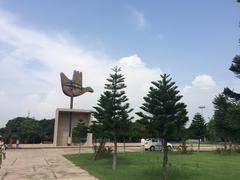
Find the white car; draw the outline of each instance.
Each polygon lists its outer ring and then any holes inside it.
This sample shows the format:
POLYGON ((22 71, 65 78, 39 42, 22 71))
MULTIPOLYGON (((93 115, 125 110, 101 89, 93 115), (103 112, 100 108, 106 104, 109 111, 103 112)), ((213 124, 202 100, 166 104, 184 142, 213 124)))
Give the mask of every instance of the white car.
MULTIPOLYGON (((150 138, 145 140, 145 144, 144 147, 145 145, 145 150, 155 151, 156 150, 162 150, 162 142, 160 138, 150 138)), ((173 147, 172 144, 168 143, 167 142, 167 146, 170 151, 173 147)))

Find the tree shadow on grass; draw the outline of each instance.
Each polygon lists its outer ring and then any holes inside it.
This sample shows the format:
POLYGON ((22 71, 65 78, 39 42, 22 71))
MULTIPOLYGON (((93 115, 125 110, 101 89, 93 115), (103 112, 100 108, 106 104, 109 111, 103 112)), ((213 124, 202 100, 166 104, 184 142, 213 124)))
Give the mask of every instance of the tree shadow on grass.
MULTIPOLYGON (((192 177, 191 171, 189 171, 189 169, 183 166, 176 166, 169 164, 168 175, 169 179, 174 180, 192 180, 193 175, 192 177)), ((150 165, 146 168, 139 172, 139 177, 148 177, 148 179, 154 180, 158 180, 162 178, 162 164, 160 163, 159 162, 158 166, 154 165, 150 165)))

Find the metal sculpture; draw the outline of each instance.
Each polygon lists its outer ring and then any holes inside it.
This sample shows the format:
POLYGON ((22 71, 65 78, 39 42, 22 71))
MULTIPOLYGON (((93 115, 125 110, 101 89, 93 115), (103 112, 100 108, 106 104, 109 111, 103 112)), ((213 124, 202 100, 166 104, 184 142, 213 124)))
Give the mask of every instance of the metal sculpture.
POLYGON ((62 88, 63 91, 65 95, 72 97, 76 97, 81 95, 87 92, 93 92, 93 89, 90 87, 85 87, 87 88, 82 87, 82 72, 76 71, 74 71, 72 80, 69 79, 64 73, 60 73, 62 88))
MULTIPOLYGON (((61 72, 60 74, 62 89, 64 94, 70 97, 70 109, 73 109, 73 98, 81 95, 87 92, 93 92, 93 89, 90 87, 86 87, 85 89, 82 85, 82 72, 76 71, 76 69, 73 73, 73 77, 71 81, 65 74, 61 72)), ((72 128, 71 126, 72 122, 72 112, 70 112, 69 130, 69 139, 68 144, 71 144, 72 128)))

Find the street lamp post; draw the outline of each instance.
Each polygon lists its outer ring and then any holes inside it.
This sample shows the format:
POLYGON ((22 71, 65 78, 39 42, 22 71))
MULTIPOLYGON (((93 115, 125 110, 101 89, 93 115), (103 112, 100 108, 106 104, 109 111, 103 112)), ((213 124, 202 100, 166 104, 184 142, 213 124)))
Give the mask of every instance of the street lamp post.
MULTIPOLYGON (((200 106, 197 108, 201 109, 201 113, 203 118, 204 118, 203 111, 206 107, 204 106, 200 106)), ((206 137, 204 135, 204 141, 206 141, 206 137)), ((199 148, 200 150, 200 147, 199 148)))
POLYGON ((203 106, 199 106, 198 108, 202 110, 201 111, 202 117, 203 115, 203 110, 207 107, 203 106))

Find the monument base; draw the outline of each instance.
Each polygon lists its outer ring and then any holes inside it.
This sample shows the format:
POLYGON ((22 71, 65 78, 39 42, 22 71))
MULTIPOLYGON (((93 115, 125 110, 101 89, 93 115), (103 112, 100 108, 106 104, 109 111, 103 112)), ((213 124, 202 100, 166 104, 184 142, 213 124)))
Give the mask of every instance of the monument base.
MULTIPOLYGON (((71 129, 73 129, 78 124, 79 120, 83 121, 86 126, 89 127, 91 123, 92 113, 94 111, 82 109, 72 109, 58 108, 57 107, 55 116, 54 135, 54 140, 53 144, 56 146, 64 146, 71 145, 72 143, 72 139, 73 138, 69 137, 69 121, 70 113, 72 113, 72 118, 71 129)), ((92 134, 90 133, 88 133, 86 143, 83 145, 87 145, 91 146, 92 144, 92 134)))

